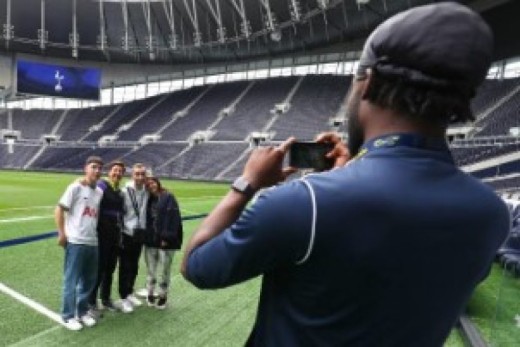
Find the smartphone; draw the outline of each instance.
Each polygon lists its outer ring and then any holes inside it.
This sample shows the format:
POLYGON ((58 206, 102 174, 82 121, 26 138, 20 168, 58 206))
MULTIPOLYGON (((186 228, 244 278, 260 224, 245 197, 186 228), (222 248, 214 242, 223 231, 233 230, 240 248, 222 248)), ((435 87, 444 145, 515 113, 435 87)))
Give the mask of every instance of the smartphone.
POLYGON ((291 145, 289 153, 289 165, 293 167, 304 169, 313 169, 316 171, 322 171, 330 169, 333 167, 334 161, 330 159, 326 158, 326 154, 334 148, 334 144, 310 142, 296 142, 291 145))

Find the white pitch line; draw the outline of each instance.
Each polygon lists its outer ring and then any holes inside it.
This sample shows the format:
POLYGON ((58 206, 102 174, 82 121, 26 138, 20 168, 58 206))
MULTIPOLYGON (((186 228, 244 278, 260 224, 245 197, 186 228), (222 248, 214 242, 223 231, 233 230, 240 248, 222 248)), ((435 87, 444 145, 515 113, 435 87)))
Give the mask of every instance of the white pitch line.
POLYGON ((0 291, 7 295, 8 295, 22 303, 61 325, 63 325, 62 319, 60 315, 54 312, 37 302, 19 293, 0 282, 0 291))
POLYGON ((42 331, 34 335, 30 336, 11 345, 8 347, 14 347, 28 345, 26 344, 35 340, 38 340, 44 336, 61 328, 60 326, 54 326, 50 328, 42 331))
POLYGON ((54 216, 50 215, 45 215, 47 216, 37 216, 21 217, 5 219, 0 219, 0 224, 3 223, 14 223, 24 221, 36 220, 43 219, 51 218, 54 216))
POLYGON ((0 212, 9 211, 27 210, 38 209, 42 209, 55 207, 55 205, 42 205, 40 206, 22 207, 6 208, 0 209, 0 212))

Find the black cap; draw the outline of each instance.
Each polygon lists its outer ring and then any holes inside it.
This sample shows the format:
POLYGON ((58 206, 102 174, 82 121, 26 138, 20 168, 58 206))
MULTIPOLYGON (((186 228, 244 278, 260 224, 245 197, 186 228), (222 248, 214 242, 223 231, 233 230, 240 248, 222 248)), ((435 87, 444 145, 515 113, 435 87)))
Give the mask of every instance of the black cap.
POLYGON ((493 36, 490 28, 478 14, 466 7, 457 3, 443 2, 443 3, 420 6, 395 15, 378 26, 366 41, 355 78, 361 79, 365 77, 368 68, 374 69, 383 76, 397 77, 413 84, 438 88, 457 93, 469 100, 475 94, 475 90, 485 78, 493 57, 493 36))
POLYGON ((92 163, 96 163, 102 166, 104 164, 102 158, 98 156, 89 156, 86 161, 85 164, 86 165, 88 165, 92 163))

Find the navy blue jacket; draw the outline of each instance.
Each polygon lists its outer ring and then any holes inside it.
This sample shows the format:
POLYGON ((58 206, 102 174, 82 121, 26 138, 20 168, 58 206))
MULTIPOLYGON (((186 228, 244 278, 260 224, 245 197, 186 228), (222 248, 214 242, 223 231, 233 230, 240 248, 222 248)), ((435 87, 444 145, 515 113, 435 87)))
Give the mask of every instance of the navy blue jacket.
POLYGON ((509 213, 503 202, 484 184, 460 171, 455 165, 447 148, 437 150, 395 145, 393 140, 378 139, 372 150, 342 168, 306 177, 306 182, 297 180, 266 191, 233 225, 218 236, 193 250, 189 256, 187 266, 187 278, 199 288, 217 288, 231 285, 261 275, 263 279, 255 326, 249 344, 259 346, 400 346, 442 346, 477 284, 487 276, 495 254, 509 230, 509 213), (315 194, 316 221, 313 235, 313 206, 311 191, 315 194))
POLYGON ((124 211, 124 203, 120 188, 115 190, 107 180, 102 179, 98 181, 97 185, 103 192, 103 196, 101 200, 100 205, 97 229, 99 241, 103 243, 119 245, 121 236, 122 222, 124 211))
POLYGON ((178 204, 174 196, 166 191, 162 191, 158 197, 150 195, 147 208, 147 231, 144 244, 150 247, 168 249, 180 249, 183 241, 183 229, 180 211, 178 204), (167 247, 161 247, 161 241, 167 241, 167 247))

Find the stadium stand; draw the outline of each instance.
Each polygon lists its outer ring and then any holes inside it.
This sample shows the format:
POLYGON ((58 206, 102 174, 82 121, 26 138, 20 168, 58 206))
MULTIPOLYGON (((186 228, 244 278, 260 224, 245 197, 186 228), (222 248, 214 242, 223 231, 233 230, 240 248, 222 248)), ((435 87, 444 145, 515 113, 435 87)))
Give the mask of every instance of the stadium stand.
POLYGON ((520 92, 517 97, 512 98, 500 106, 494 111, 492 116, 481 131, 477 132, 479 136, 508 135, 510 134, 510 129, 520 127, 520 120, 518 116, 520 112, 520 92))
POLYGON ((200 130, 205 130, 216 118, 218 112, 228 99, 233 97, 233 90, 240 87, 233 85, 229 91, 224 87, 220 86, 204 87, 198 87, 194 88, 194 94, 189 103, 180 112, 177 119, 168 127, 161 131, 161 140, 174 141, 186 141, 193 132, 200 130))
MULTIPOLYGON (((482 104, 485 102, 490 102, 488 109, 489 113, 482 115, 480 119, 476 122, 475 126, 478 130, 474 136, 485 136, 508 135, 510 128, 520 126, 518 116, 520 109, 520 78, 492 82, 496 88, 489 89, 484 87, 483 93, 479 93, 473 104, 482 104)), ((489 85, 491 81, 487 81, 486 84, 489 85)))
POLYGON ((75 109, 71 110, 67 113, 63 122, 57 131, 57 134, 61 141, 77 141, 87 134, 90 128, 102 122, 111 112, 115 110, 116 106, 108 106, 106 107, 75 109))
POLYGON ((313 140, 318 133, 330 130, 331 126, 328 123, 330 118, 334 117, 344 99, 351 82, 351 76, 307 75, 291 102, 292 106, 288 112, 280 116, 270 129, 275 132, 274 140, 283 140, 291 136, 301 140, 313 140))
MULTIPOLYGON (((273 138, 265 140, 278 142, 290 136, 303 140, 312 140, 317 133, 334 128, 330 123, 331 119, 342 114, 341 106, 351 81, 352 76, 318 75, 307 75, 303 77, 281 77, 262 80, 232 82, 191 88, 115 106, 54 111, 17 109, 12 111, 13 130, 20 130, 25 143, 17 142, 13 149, 15 154, 9 154, 7 145, 1 145, 1 167, 43 170, 79 170, 86 156, 94 154, 103 156, 105 160, 123 158, 127 163, 142 162, 153 168, 158 175, 171 177, 230 181, 240 174, 248 157, 250 143, 247 138, 254 130, 273 134, 273 138), (205 142, 194 145, 192 135, 197 131, 207 131, 205 142), (49 145, 40 138, 45 134, 55 134, 58 141, 49 145), (270 112, 280 103, 290 103, 288 112, 270 112), (115 135, 115 142, 102 145, 97 142, 105 135, 115 135), (143 135, 151 135, 154 139, 144 139, 143 135)), ((471 107, 480 115, 492 110, 479 120, 481 126, 473 138, 479 138, 484 134, 506 134, 510 127, 519 126, 517 114, 520 108, 520 94, 513 93, 520 85, 520 78, 505 80, 486 80, 471 107)), ((520 150, 520 145, 508 143, 500 144, 493 143, 465 144, 454 143, 452 150, 454 158, 461 167, 520 150)), ((520 163, 512 161, 472 172, 477 177, 484 178, 513 173, 520 169, 520 163)), ((516 179, 504 179, 489 183, 497 189, 519 185, 516 179)), ((9 111, 0 112, 0 130, 9 128, 9 111)), ((339 131, 346 131, 346 125, 342 124, 339 131)))
POLYGON ((49 110, 18 110, 20 109, 12 111, 12 116, 13 130, 17 130, 21 131, 21 137, 24 139, 40 139, 43 134, 50 134, 53 128, 58 121, 60 116, 64 111, 60 110, 51 111, 49 110))
POLYGON ((129 123, 139 115, 140 113, 145 111, 156 102, 157 102, 159 97, 145 99, 124 104, 114 112, 109 114, 102 122, 100 129, 91 132, 82 140, 87 141, 96 141, 105 135, 113 135, 119 127, 129 123))
POLYGON ((29 161, 41 148, 41 144, 35 145, 16 144, 12 145, 13 149, 12 153, 9 152, 9 145, 5 144, 0 144, 0 167, 7 169, 24 169, 26 165, 29 161))
POLYGON ((83 167, 85 160, 88 156, 94 155, 102 157, 104 161, 108 162, 121 157, 131 149, 127 148, 116 148, 94 147, 67 147, 47 146, 43 152, 36 161, 32 164, 31 168, 38 169, 43 169, 65 171, 81 171, 83 167))
POLYGON ((495 191, 520 191, 520 176, 497 176, 499 177, 495 177, 490 181, 486 181, 486 183, 492 187, 495 191))
POLYGON ((487 80, 482 84, 477 92, 478 97, 474 98, 471 105, 472 110, 477 117, 481 116, 484 111, 495 105, 498 101, 504 97, 516 87, 520 84, 520 78, 515 78, 513 79, 504 79, 500 80, 496 79, 491 79, 487 80))
POLYGON ((140 137, 146 134, 154 134, 165 124, 173 118, 174 114, 187 106, 200 92, 198 89, 189 89, 170 94, 163 102, 162 102, 156 107, 149 111, 146 115, 135 122, 130 129, 121 133, 118 138, 119 141, 138 141, 140 137))
POLYGON ((231 143, 216 142, 212 143, 202 143, 194 145, 181 156, 177 158, 167 165, 158 169, 157 173, 166 176, 180 178, 189 178, 207 180, 211 180, 220 172, 225 169, 243 152, 248 149, 248 144, 244 143, 231 143))
POLYGON ((168 160, 175 157, 183 150, 188 147, 188 142, 180 142, 176 143, 150 143, 129 152, 120 157, 127 163, 143 163, 155 173, 155 169, 168 160))
POLYGON ((520 150, 520 144, 509 144, 507 145, 487 145, 483 146, 463 147, 451 147, 452 154, 456 163, 460 166, 471 164, 501 155, 513 152, 520 150))
POLYGON ((0 112, 0 129, 8 129, 8 122, 7 120, 8 116, 8 112, 7 110, 3 110, 1 111, 0 112))
POLYGON ((212 140, 245 140, 249 133, 256 131, 263 131, 265 127, 273 116, 271 111, 275 106, 275 104, 282 102, 296 82, 298 77, 280 77, 280 78, 261 80, 257 81, 254 85, 236 106, 236 110, 224 118, 214 129, 216 133, 212 140))

